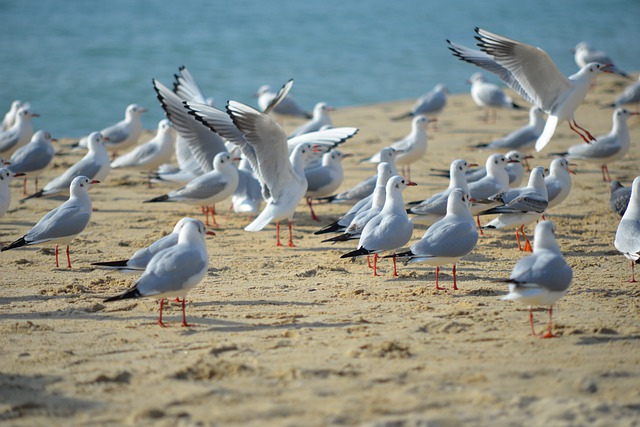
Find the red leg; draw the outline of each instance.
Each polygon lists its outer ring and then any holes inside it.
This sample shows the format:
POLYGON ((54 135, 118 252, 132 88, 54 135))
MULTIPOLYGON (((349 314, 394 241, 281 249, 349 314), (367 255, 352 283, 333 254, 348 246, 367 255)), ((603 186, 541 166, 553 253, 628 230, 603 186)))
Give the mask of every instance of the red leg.
POLYGON ((635 263, 632 259, 631 263, 632 275, 632 279, 628 282, 632 283, 636 283, 635 274, 635 269, 634 265, 635 263))
POLYGON ((208 228, 209 224, 209 212, 208 207, 203 205, 202 207, 201 205, 201 211, 205 216, 205 224, 208 228))
POLYGON ((573 121, 573 125, 578 129, 584 132, 589 140, 590 141, 595 141, 596 139, 588 130, 578 125, 576 121, 574 119, 573 121))
POLYGON ((218 228, 219 226, 217 223, 216 219, 215 221, 215 205, 211 207, 210 206, 209 210, 211 214, 213 226, 214 227, 218 228))
POLYGON ((524 226, 523 224, 520 228, 520 231, 524 238, 525 238, 525 242, 524 251, 529 252, 533 252, 532 247, 529 240, 524 232, 524 226))
POLYGON ((453 280, 453 290, 458 290, 457 284, 456 271, 456 265, 454 264, 452 268, 453 280))
POLYGON ((189 327, 193 325, 187 323, 186 321, 185 306, 186 302, 186 298, 187 297, 183 298, 181 302, 182 304, 182 326, 185 327, 189 327))
POLYGON ((483 236, 485 236, 484 235, 480 222, 479 216, 476 216, 476 221, 479 232, 480 235, 483 236))
POLYGON ((552 333, 552 315, 553 311, 552 306, 550 306, 549 311, 549 321, 548 330, 546 334, 541 337, 543 338, 554 338, 557 336, 552 333))
POLYGON ((292 237, 293 232, 292 231, 292 223, 289 219, 288 221, 289 237, 288 246, 291 247, 295 247, 295 245, 293 242, 292 237))
POLYGON ((440 287, 439 284, 439 266, 437 266, 436 269, 436 289, 439 290, 444 290, 444 288, 440 287))
POLYGON ((515 231, 516 238, 518 246, 518 248, 521 252, 523 250, 522 248, 520 239, 519 234, 518 228, 516 228, 515 231))
POLYGON ((393 261, 393 275, 394 277, 398 277, 397 270, 396 261, 396 257, 394 256, 392 257, 393 261))
POLYGON ((611 182, 611 177, 610 177, 607 165, 606 164, 601 166, 602 175, 603 181, 610 182, 611 182))
POLYGON ((529 308, 529 316, 531 328, 531 335, 536 336, 534 325, 534 321, 532 307, 531 305, 529 308))
POLYGON ((68 268, 72 268, 70 258, 70 248, 68 244, 66 248, 66 252, 68 263, 68 268))
POLYGON ((306 201, 310 209, 310 213, 313 220, 318 221, 320 221, 313 209, 312 197, 308 197, 307 196, 306 201))
POLYGON ((280 240, 280 223, 278 220, 276 223, 276 237, 277 241, 276 245, 279 246, 283 246, 280 240))
POLYGON ((378 255, 376 254, 374 254, 373 265, 373 275, 375 276, 379 276, 377 272, 377 265, 378 255))
POLYGON ((370 255, 367 255, 367 264, 368 268, 372 268, 370 257, 370 255))
POLYGON ((58 248, 58 244, 56 244, 55 249, 56 266, 56 268, 59 268, 59 259, 58 252, 59 254, 58 248))
MULTIPOLYGON (((590 143, 590 140, 578 130, 574 127, 572 123, 575 123, 575 121, 568 121, 569 126, 572 131, 576 133, 582 138, 584 142, 589 143, 590 143)), ((577 124, 576 125, 577 127, 577 124)))
POLYGON ((162 318, 164 303, 165 299, 164 298, 160 300, 159 318, 157 324, 161 327, 166 327, 166 325, 162 322, 162 318))

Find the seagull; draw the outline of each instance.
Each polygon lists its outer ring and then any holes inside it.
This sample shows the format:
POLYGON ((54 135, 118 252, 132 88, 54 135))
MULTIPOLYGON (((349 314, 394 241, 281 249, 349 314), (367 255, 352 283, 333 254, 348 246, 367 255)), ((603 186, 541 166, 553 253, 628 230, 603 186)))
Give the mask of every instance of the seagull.
POLYGON ((609 106, 611 107, 620 107, 627 104, 636 104, 636 111, 638 111, 638 106, 640 103, 640 75, 638 81, 626 87, 622 94, 621 94, 615 99, 614 103, 609 106))
MULTIPOLYGON (((514 150, 504 154, 508 161, 508 162, 505 168, 509 178, 509 187, 518 187, 521 183, 523 179, 525 170, 524 165, 525 162, 533 157, 529 155, 524 155, 518 151, 514 150)), ((480 168, 470 169, 465 173, 467 183, 475 182, 483 178, 487 175, 487 171, 486 167, 478 167, 480 168)), ((434 173, 430 175, 442 177, 450 177, 450 172, 443 169, 434 169, 434 173)))
POLYGON ((549 319, 548 332, 541 338, 552 338, 556 336, 552 333, 552 305, 559 299, 567 294, 573 275, 571 267, 565 261, 556 240, 554 226, 551 221, 540 221, 535 228, 533 254, 519 260, 514 267, 508 280, 503 281, 509 284, 509 292, 502 300, 518 301, 529 306, 529 316, 532 335, 536 335, 534 325, 532 305, 549 305, 549 319))
POLYGON ((322 164, 318 166, 310 168, 305 168, 304 172, 308 185, 305 195, 306 201, 310 209, 312 220, 320 221, 313 210, 313 198, 323 197, 331 194, 336 191, 343 181, 344 175, 342 160, 352 156, 352 154, 346 154, 336 149, 332 149, 322 156, 322 164))
MULTIPOLYGON (((427 150, 428 139, 426 129, 427 124, 433 121, 422 115, 418 115, 413 118, 410 133, 402 139, 389 146, 399 153, 396 159, 396 165, 401 166, 407 170, 402 172, 410 180, 410 165, 422 159, 427 150)), ((360 162, 377 163, 381 162, 381 151, 372 156, 360 162)))
MULTIPOLYGON (((198 103, 186 102, 190 112, 213 131, 218 133, 241 148, 243 154, 248 157, 262 184, 263 196, 267 203, 265 207, 255 220, 245 227, 245 231, 258 232, 272 222, 276 222, 276 245, 282 246, 279 236, 280 221, 287 219, 289 228, 289 246, 293 248, 292 222, 296 206, 305 195, 308 185, 304 172, 304 162, 315 152, 320 152, 319 146, 309 143, 299 143, 288 157, 287 137, 283 129, 267 113, 261 112, 245 104, 230 100, 227 104, 226 113, 198 103)), ((294 81, 290 80, 279 92, 272 104, 272 108, 280 102, 290 90, 294 81)))
POLYGON ((506 95, 500 87, 487 81, 484 75, 480 73, 474 73, 468 81, 471 85, 471 96, 476 105, 485 109, 484 121, 488 123, 490 114, 493 113, 493 122, 495 122, 497 117, 497 108, 518 109, 522 109, 522 107, 514 102, 512 98, 506 95))
POLYGON ((391 119, 394 120, 399 120, 420 115, 435 115, 441 112, 447 104, 447 96, 448 90, 444 84, 437 84, 434 88, 417 99, 411 111, 391 119))
POLYGON ((624 214, 621 219, 616 232, 614 243, 616 249, 624 255, 627 259, 631 260, 632 276, 631 282, 636 282, 634 265, 640 260, 640 177, 636 177, 633 182, 631 188, 631 193, 628 205, 624 214))
POLYGON ((476 38, 479 42, 480 51, 468 48, 447 40, 455 56, 496 74, 509 86, 534 105, 539 107, 549 115, 542 134, 536 142, 535 149, 539 152, 549 143, 559 123, 568 121, 570 128, 579 135, 587 143, 595 139, 589 132, 576 123, 574 113, 585 97, 593 79, 601 72, 610 72, 606 67, 610 64, 590 63, 586 65, 577 73, 567 78, 560 71, 545 51, 539 48, 510 39, 476 27, 476 38))
POLYGON ((257 215, 260 211, 261 204, 263 200, 262 195, 262 188, 260 182, 247 157, 242 155, 238 168, 239 180, 237 188, 231 199, 234 212, 241 214, 253 214, 257 215))
MULTIPOLYGON (((275 113, 282 115, 311 119, 313 115, 306 111, 289 95, 280 101, 279 105, 272 110, 275 113)), ((276 97, 277 93, 272 90, 270 86, 264 85, 260 87, 255 95, 258 99, 257 100, 260 110, 264 112, 267 107, 273 100, 276 97)))
POLYGON ((325 126, 332 126, 332 122, 330 116, 329 118, 328 112, 336 110, 335 108, 330 106, 323 102, 318 102, 315 106, 313 110, 313 115, 311 119, 306 123, 294 130, 290 136, 293 137, 301 135, 307 133, 314 132, 319 130, 325 126))
POLYGON ((68 268, 71 268, 69 245, 72 240, 83 231, 89 222, 92 212, 92 204, 88 192, 90 186, 99 182, 84 176, 79 176, 74 178, 70 185, 70 195, 69 199, 42 217, 35 226, 20 238, 9 245, 0 250, 4 251, 30 245, 46 243, 55 243, 56 267, 59 267, 58 256, 58 244, 67 245, 66 249, 68 268))
POLYGON ((478 202, 471 205, 471 213, 476 217, 477 225, 480 230, 480 234, 483 235, 482 229, 480 225, 479 213, 487 209, 485 203, 493 195, 506 191, 509 187, 509 177, 505 168, 509 161, 503 154, 494 154, 489 156, 485 164, 487 175, 479 180, 468 185, 469 194, 471 198, 478 202))
POLYGON ((614 65, 614 62, 606 52, 596 50, 590 46, 587 42, 579 42, 574 49, 574 58, 575 62, 579 68, 583 68, 587 64, 596 62, 603 64, 609 64, 609 70, 613 73, 629 79, 631 79, 631 76, 614 65))
POLYGON ((483 149, 501 151, 501 152, 515 150, 526 152, 533 150, 535 142, 542 133, 545 125, 544 111, 538 107, 534 106, 529 109, 529 124, 518 129, 501 138, 488 143, 477 144, 475 147, 483 149))
MULTIPOLYGON (((341 259, 374 254, 373 275, 377 277, 377 263, 378 253, 385 251, 397 249, 405 245, 410 240, 413 230, 413 225, 409 220, 403 203, 402 191, 408 187, 418 185, 399 176, 398 176, 394 176, 386 183, 386 199, 383 207, 379 214, 370 220, 363 229, 360 236, 357 249, 342 255, 341 259)), ((394 257, 394 276, 397 276, 396 261, 394 257)))
MULTIPOLYGON (((174 246, 178 243, 179 234, 182 229, 187 223, 197 221, 197 220, 187 217, 178 221, 174 227, 173 232, 156 241, 148 247, 140 249, 133 254, 132 258, 122 260, 91 263, 91 265, 102 269, 115 270, 127 273, 144 271, 151 260, 157 253, 167 248, 174 246)), ((206 235, 215 235, 214 231, 207 231, 206 235)))
POLYGON ((189 290, 202 281, 208 270, 208 256, 205 241, 205 225, 200 221, 192 219, 184 224, 178 235, 177 243, 156 253, 148 263, 142 276, 138 279, 133 287, 119 295, 105 299, 104 302, 143 297, 152 297, 160 299, 160 310, 158 322, 159 326, 166 327, 161 318, 165 299, 177 297, 182 305, 182 327, 192 326, 186 322, 185 307, 185 299, 189 290))
POLYGON ((39 117, 39 114, 31 112, 29 108, 25 107, 21 107, 17 111, 14 124, 6 130, 0 131, 0 157, 8 158, 21 147, 27 144, 31 139, 33 135, 32 117, 39 117))
MULTIPOLYGON (((325 197, 320 200, 322 200, 333 203, 354 202, 358 201, 372 194, 376 184, 377 179, 377 175, 373 175, 357 184, 350 189, 332 196, 325 197)), ((384 147, 380 153, 380 161, 388 163, 391 170, 391 175, 398 175, 396 164, 397 156, 402 153, 390 147, 384 147)))
POLYGON ((460 189, 466 193, 469 191, 465 173, 473 166, 477 166, 476 164, 470 163, 463 159, 458 159, 451 162, 450 169, 450 182, 448 188, 444 191, 431 196, 425 200, 409 208, 407 212, 415 215, 410 220, 414 223, 430 225, 443 218, 447 213, 448 199, 450 194, 456 189, 460 189))
POLYGON ((193 180, 183 187, 166 194, 145 201, 142 203, 163 202, 181 202, 203 206, 206 214, 206 222, 208 227, 208 213, 211 213, 214 226, 217 227, 218 225, 215 219, 215 204, 223 201, 230 197, 236 190, 238 183, 238 171, 233 163, 233 159, 226 151, 218 154, 214 157, 212 171, 197 177, 193 180))
POLYGON ((599 137, 589 145, 581 144, 569 147, 568 151, 564 153, 554 153, 565 156, 568 159, 599 163, 601 167, 603 181, 611 181, 607 165, 609 163, 614 162, 624 157, 630 148, 630 135, 627 120, 630 116, 640 114, 640 113, 632 113, 623 108, 617 108, 613 113, 613 125, 609 134, 599 137))
POLYGON ((547 210, 557 206, 567 198, 572 188, 572 182, 570 174, 575 174, 575 172, 570 169, 570 166, 576 166, 564 158, 557 158, 552 161, 550 165, 550 173, 544 179, 548 197, 548 205, 547 210))
POLYGON ((383 205, 386 195, 386 184, 392 175, 391 166, 386 162, 380 162, 377 167, 376 184, 373 193, 354 204, 348 211, 348 212, 336 221, 313 233, 317 235, 335 232, 345 232, 353 220, 359 215, 371 209, 377 197, 380 205, 383 205))
POLYGON ((474 249, 478 240, 478 231, 473 218, 469 210, 469 194, 460 188, 455 188, 448 194, 447 201, 446 215, 428 228, 422 238, 411 246, 408 251, 392 255, 405 260, 405 264, 419 262, 424 262, 430 265, 436 266, 436 289, 443 290, 438 283, 440 265, 453 264, 452 270, 453 278, 453 289, 458 291, 456 275, 456 263, 474 249))
POLYGON ((11 195, 9 185, 14 177, 24 175, 20 173, 15 173, 7 168, 0 168, 0 219, 4 216, 8 210, 10 206, 11 199, 11 195))
MULTIPOLYGON (((10 158, 8 169, 16 173, 20 173, 27 174, 31 177, 35 178, 35 191, 38 192, 38 178, 44 171, 48 169, 54 157, 55 151, 52 142, 58 140, 53 138, 49 132, 41 130, 35 133, 28 144, 18 149, 10 158)), ((26 195, 26 185, 27 177, 25 176, 23 183, 23 194, 26 195)))
POLYGON ((502 205, 481 212, 482 215, 489 214, 500 214, 482 228, 487 229, 497 229, 509 226, 515 226, 516 230, 516 236, 519 250, 530 251, 532 250, 530 243, 524 232, 524 226, 539 220, 548 206, 548 197, 544 177, 544 167, 536 167, 531 172, 528 184, 526 187, 508 190, 490 197, 489 199, 499 201, 502 205), (518 230, 524 236, 526 243, 523 249, 521 245, 518 230))
POLYGON ((617 180, 612 180, 610 183, 610 188, 611 192, 610 199, 610 206, 613 212, 617 213, 621 217, 623 216, 628 206, 631 194, 631 188, 625 187, 617 180))
MULTIPOLYGON (((106 140, 104 145, 106 150, 114 153, 120 150, 125 150, 136 144, 142 132, 143 128, 141 120, 141 115, 148 110, 135 104, 129 104, 125 111, 125 118, 117 123, 101 130, 100 132, 106 140)), ((81 139, 74 147, 88 148, 88 137, 81 139)))
POLYGON ((14 100, 11 105, 9 111, 5 115, 2 121, 1 128, 2 131, 5 131, 12 127, 15 123, 17 113, 20 108, 23 107, 28 109, 31 106, 27 103, 23 102, 19 100, 14 100))
POLYGON ((79 176, 84 176, 91 180, 102 181, 106 178, 110 170, 109 161, 109 156, 103 144, 105 139, 100 132, 92 132, 88 138, 88 153, 80 160, 69 168, 61 175, 55 178, 45 185, 43 189, 21 200, 21 203, 31 198, 48 197, 61 193, 67 190, 74 179, 79 176))
POLYGON ((148 172, 148 186, 151 187, 150 177, 152 171, 170 160, 173 154, 173 146, 174 142, 173 127, 168 119, 164 119, 159 121, 156 134, 151 140, 139 145, 129 152, 118 157, 110 163, 111 169, 127 168, 143 170, 148 172))

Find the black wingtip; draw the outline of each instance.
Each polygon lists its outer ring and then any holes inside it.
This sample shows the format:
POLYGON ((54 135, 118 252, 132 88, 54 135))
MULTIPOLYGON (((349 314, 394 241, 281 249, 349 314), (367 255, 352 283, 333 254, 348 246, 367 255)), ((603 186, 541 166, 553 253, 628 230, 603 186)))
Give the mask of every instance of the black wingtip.
POLYGON ((126 299, 137 298, 142 297, 142 295, 139 290, 135 287, 119 295, 105 299, 103 302, 109 302, 126 299))
POLYGON ((19 203, 23 203, 28 200, 34 198, 39 198, 43 196, 44 192, 44 190, 39 190, 39 191, 20 200, 19 203))
POLYGON ((126 267, 129 260, 125 258, 125 260, 112 261, 102 262, 91 263, 90 265, 94 266, 115 267, 126 267))
POLYGON ((338 224, 338 221, 335 222, 330 224, 314 232, 314 235, 318 235, 335 232, 341 231, 344 227, 338 224))
POLYGON ((549 153, 550 156, 555 156, 564 157, 568 155, 570 153, 566 152, 552 152, 554 153, 549 153))
POLYGON ((371 254, 373 251, 365 249, 363 246, 358 249, 342 255, 341 256, 340 258, 348 258, 360 256, 367 255, 371 254))
POLYGON ((474 148, 487 148, 489 145, 489 143, 482 143, 475 145, 474 148))
POLYGON ((163 202, 168 200, 169 198, 169 196, 165 194, 166 195, 163 195, 156 197, 155 198, 143 201, 143 203, 144 203, 163 202))
POLYGON ((321 241, 322 243, 329 242, 335 243, 340 242, 345 242, 349 240, 353 240, 354 239, 353 235, 346 233, 327 239, 321 241))
POLYGON ((414 116, 413 112, 408 112, 401 115, 394 117, 391 118, 392 121, 397 121, 405 119, 414 116))
POLYGON ((519 105, 514 102, 512 104, 512 108, 517 109, 522 109, 525 108, 519 105))
POLYGON ((17 248, 28 245, 24 238, 24 236, 9 244, 9 245, 0 249, 0 251, 5 251, 16 248, 17 248))

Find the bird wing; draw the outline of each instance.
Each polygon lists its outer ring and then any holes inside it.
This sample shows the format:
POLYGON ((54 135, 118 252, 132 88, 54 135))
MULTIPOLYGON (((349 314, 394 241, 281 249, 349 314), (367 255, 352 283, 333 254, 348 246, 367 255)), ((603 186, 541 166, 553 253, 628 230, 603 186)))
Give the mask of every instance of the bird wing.
POLYGON ((355 135, 359 129, 352 127, 342 127, 338 128, 332 128, 304 134, 293 137, 288 139, 288 144, 290 151, 299 144, 304 143, 309 143, 321 145, 332 148, 343 143, 355 135))
POLYGON ((32 244, 44 242, 78 234, 83 231, 88 223, 91 216, 91 209, 87 210, 80 204, 66 202, 48 213, 30 230, 25 234, 25 240, 32 244))
POLYGON ((537 287, 542 286, 551 291, 562 291, 566 289, 571 280, 572 274, 571 268, 567 264, 560 254, 548 251, 542 251, 521 259, 513 268, 510 278, 517 286, 526 287, 537 287))
POLYGON ((198 177, 191 181, 185 186, 169 193, 169 198, 180 199, 190 199, 201 200, 208 199, 216 195, 225 189, 228 184, 227 179, 221 174, 217 172, 211 172, 198 177))
POLYGON ((173 292, 179 292, 185 289, 184 285, 187 284, 207 267, 207 263, 196 249, 189 249, 185 250, 183 245, 170 247, 159 253, 151 259, 144 273, 137 282, 136 286, 143 296, 150 296, 173 292))
POLYGON ((8 168, 14 172, 29 172, 43 169, 48 166, 54 156, 54 148, 50 145, 46 146, 42 145, 27 144, 27 145, 17 150, 11 157, 8 168))
POLYGON ((202 92, 194 78, 185 66, 180 66, 179 71, 180 75, 174 75, 175 80, 173 88, 174 93, 184 101, 193 101, 202 103, 206 103, 206 98, 202 92))

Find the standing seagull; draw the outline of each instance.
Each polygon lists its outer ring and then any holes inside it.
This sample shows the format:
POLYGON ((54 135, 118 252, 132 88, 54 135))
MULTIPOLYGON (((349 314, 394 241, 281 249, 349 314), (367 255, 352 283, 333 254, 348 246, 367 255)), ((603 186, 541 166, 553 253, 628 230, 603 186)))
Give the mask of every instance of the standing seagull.
MULTIPOLYGON (((124 150, 129 148, 137 143, 143 129, 141 119, 141 115, 148 110, 135 104, 130 104, 125 111, 125 118, 117 123, 105 128, 100 131, 105 138, 105 148, 109 151, 115 153, 119 150, 124 150)), ((89 137, 81 139, 76 145, 85 149, 88 145, 89 137)))
POLYGON ((332 122, 330 116, 329 118, 328 112, 336 110, 332 107, 323 102, 318 102, 315 106, 313 110, 313 115, 311 119, 306 123, 294 130, 290 136, 293 137, 301 135, 307 133, 318 131, 322 128, 326 126, 332 126, 332 122))
POLYGON ((6 131, 14 125, 16 118, 17 113, 19 109, 23 107, 28 109, 30 105, 19 100, 14 100, 11 105, 9 111, 5 115, 2 121, 1 128, 2 131, 6 131))
MULTIPOLYGON (((289 95, 280 101, 280 102, 272 111, 278 114, 287 116, 300 117, 310 119, 314 116, 306 111, 289 95)), ((266 109, 275 98, 277 93, 272 90, 270 86, 266 85, 262 85, 258 90, 256 94, 258 105, 263 113, 266 109)))
POLYGON ((69 191, 70 195, 69 199, 59 206, 48 213, 30 230, 24 236, 0 250, 4 251, 25 246, 46 243, 55 243, 56 267, 59 267, 58 254, 58 244, 67 245, 66 249, 68 268, 71 268, 69 245, 72 240, 83 231, 89 222, 92 212, 92 205, 88 190, 90 185, 100 182, 83 176, 77 176, 71 183, 69 191))
POLYGON ((55 178, 45 185, 43 189, 21 200, 23 202, 31 198, 48 197, 58 194, 67 190, 74 179, 79 176, 86 176, 91 180, 102 181, 106 178, 110 170, 109 163, 109 156, 103 145, 105 140, 100 132, 94 132, 89 135, 89 151, 83 158, 69 168, 61 175, 55 178))
MULTIPOLYGON (((509 176, 506 170, 506 167, 509 161, 503 154, 494 154, 488 157, 485 166, 487 173, 484 177, 468 185, 469 194, 471 198, 479 202, 484 202, 494 195, 506 191, 509 187, 509 176)), ((483 204, 473 204, 471 208, 471 213, 476 217, 477 225, 480 230, 480 234, 483 235, 482 229, 480 225, 479 213, 487 209, 483 204)))
MULTIPOLYGON (((29 143, 16 151, 10 158, 8 168, 14 172, 27 174, 31 177, 35 178, 35 191, 38 192, 38 178, 50 165, 53 159, 55 152, 52 142, 58 140, 51 137, 50 133, 40 130, 35 133, 29 143)), ((23 183, 23 194, 26 195, 26 185, 27 177, 25 176, 23 183)))
POLYGON ((610 206, 612 211, 616 213, 621 217, 623 216, 626 211, 630 199, 631 193, 631 188, 625 187, 617 180, 612 180, 610 183, 610 189, 611 193, 610 198, 610 206))
POLYGON ((28 107, 22 107, 18 109, 13 126, 4 131, 0 131, 0 157, 8 158, 17 150, 29 142, 33 135, 32 117, 39 117, 39 114, 31 112, 28 107))
POLYGON ((630 200, 625 212, 618 226, 614 242, 616 249, 624 255, 627 259, 631 260, 632 276, 630 282, 636 282, 635 277, 635 270, 634 266, 640 259, 640 177, 636 177, 632 183, 630 200))
MULTIPOLYGON (((378 253, 385 251, 397 249, 407 244, 411 237, 413 230, 413 224, 409 220, 403 203, 402 191, 409 186, 415 186, 416 183, 408 181, 399 176, 394 176, 386 183, 386 199, 383 207, 379 214, 370 220, 363 229, 358 244, 358 249, 342 255, 341 259, 374 254, 373 271, 374 276, 378 276, 377 271, 377 263, 378 253)), ((393 276, 397 276, 395 256, 393 260, 394 270, 393 276)))
POLYGON ((631 79, 631 76, 614 65, 613 61, 607 53, 603 51, 599 51, 590 46, 587 42, 579 42, 574 49, 574 59, 576 64, 579 68, 583 68, 587 64, 596 62, 603 64, 609 64, 609 70, 613 73, 629 79, 631 79))
POLYGON ((484 121, 485 123, 489 122, 489 118, 492 112, 494 124, 497 117, 497 108, 518 109, 523 108, 514 102, 512 98, 506 95, 500 87, 494 84, 487 82, 485 76, 480 73, 474 73, 469 80, 471 87, 471 96, 476 105, 483 108, 485 112, 484 121))
POLYGON ((549 175, 544 178, 546 188, 548 197, 548 205, 547 210, 557 206, 567 198, 572 188, 572 182, 570 174, 576 174, 569 168, 574 165, 564 158, 557 158, 551 162, 549 175))
POLYGON ((211 213, 214 226, 218 226, 215 217, 215 204, 223 201, 230 197, 235 192, 238 185, 238 171, 233 163, 233 159, 227 152, 222 152, 217 154, 214 158, 212 171, 197 177, 184 186, 167 194, 144 201, 144 203, 157 202, 181 202, 203 206, 206 216, 206 222, 208 226, 208 214, 211 213))
POLYGON ((411 111, 391 119, 394 120, 399 120, 410 117, 414 117, 418 115, 434 115, 440 113, 446 105, 447 101, 447 94, 448 92, 446 86, 442 84, 437 84, 434 88, 417 99, 411 111))
POLYGON ((166 327, 162 320, 163 307, 165 299, 176 297, 181 300, 182 310, 182 327, 192 326, 186 322, 185 305, 186 296, 189 290, 203 280, 208 268, 208 256, 205 241, 205 225, 200 221, 191 219, 180 230, 177 243, 157 253, 149 262, 142 276, 138 279, 133 287, 121 294, 104 300, 106 302, 133 298, 148 297, 154 297, 160 299, 160 310, 158 322, 159 326, 166 327))
POLYGON ((7 168, 0 168, 0 219, 4 216, 8 210, 10 206, 11 199, 11 195, 9 185, 14 177, 22 175, 23 174, 17 174, 7 168))
POLYGON ((549 115, 542 134, 537 140, 535 146, 536 151, 540 151, 549 143, 559 123, 568 121, 570 128, 579 135, 587 143, 595 139, 589 132, 576 123, 574 113, 585 97, 593 79, 601 72, 608 72, 606 63, 587 63, 579 72, 567 78, 560 71, 545 51, 539 48, 510 39, 476 27, 478 44, 480 51, 468 48, 447 40, 454 55, 461 59, 494 73, 529 102, 539 107, 549 115))
POLYGON ((305 193, 306 201, 311 213, 312 219, 319 221, 313 209, 313 198, 328 196, 337 190, 342 183, 344 178, 344 173, 342 164, 342 160, 352 156, 352 154, 346 154, 336 149, 332 149, 323 155, 321 165, 305 169, 304 171, 308 184, 307 192, 305 193))
POLYGON ((638 107, 640 104, 640 75, 638 81, 626 87, 622 94, 615 99, 614 103, 609 106, 614 107, 620 107, 627 104, 636 104, 636 112, 638 111, 638 107))
POLYGON ((472 215, 469 210, 469 194, 461 188, 455 188, 448 196, 446 213, 445 217, 437 221, 427 229, 421 240, 411 245, 409 251, 398 254, 395 256, 406 259, 405 264, 419 262, 424 262, 430 265, 436 266, 436 289, 443 290, 438 283, 440 266, 449 264, 453 264, 452 270, 453 278, 453 289, 458 291, 456 273, 456 264, 462 257, 467 255, 475 248, 478 238, 478 231, 472 215))
POLYGON ((544 112, 538 107, 534 106, 529 109, 529 124, 518 129, 501 138, 488 143, 477 144, 475 147, 483 149, 501 151, 519 150, 525 152, 533 150, 535 142, 542 133, 545 125, 544 112))
POLYGON ((612 119, 613 123, 611 131, 606 135, 598 137, 595 141, 588 145, 582 144, 571 146, 566 153, 559 153, 568 159, 584 161, 601 164, 602 180, 611 182, 607 164, 623 158, 630 149, 630 132, 627 124, 627 120, 630 116, 640 114, 638 113, 632 113, 623 108, 617 108, 613 113, 612 119))
MULTIPOLYGON (((407 136, 389 146, 398 153, 396 160, 396 166, 402 166, 403 170, 403 176, 406 176, 410 181, 410 170, 411 164, 417 162, 423 157, 427 150, 428 139, 426 129, 427 124, 432 121, 425 116, 419 115, 412 118, 411 131, 407 136)), ((376 163, 382 162, 382 153, 379 152, 374 155, 366 159, 361 162, 376 163)))
POLYGON ((509 283, 509 294, 501 298, 505 300, 518 301, 529 306, 529 315, 532 335, 536 335, 534 325, 532 305, 549 305, 549 319, 548 332, 541 338, 552 338, 556 336, 552 333, 552 305, 567 293, 572 280, 573 273, 571 268, 564 259, 555 238, 554 224, 550 221, 540 221, 535 229, 533 253, 517 262, 512 271, 509 279, 503 282, 509 283))

